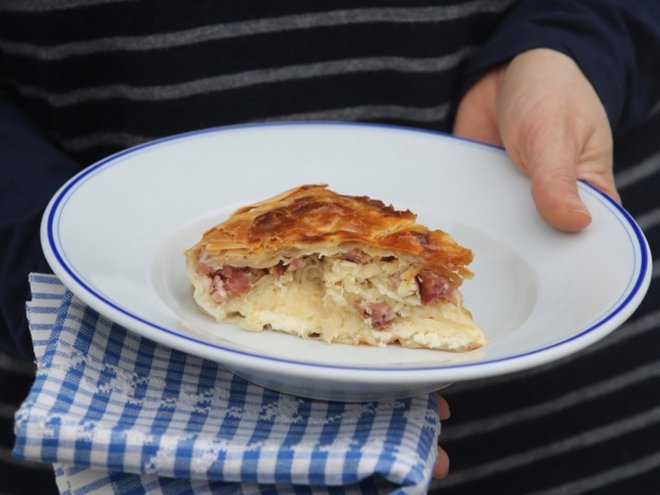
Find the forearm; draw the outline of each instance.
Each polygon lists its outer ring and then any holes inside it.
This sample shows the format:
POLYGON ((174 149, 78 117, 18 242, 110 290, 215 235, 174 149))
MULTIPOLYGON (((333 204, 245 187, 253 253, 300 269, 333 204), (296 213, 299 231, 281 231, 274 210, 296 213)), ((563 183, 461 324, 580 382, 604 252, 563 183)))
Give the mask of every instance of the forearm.
POLYGON ((33 355, 25 313, 25 303, 28 296, 27 276, 30 271, 48 271, 39 243, 39 228, 42 214, 50 198, 65 181, 80 169, 75 162, 55 147, 28 117, 18 108, 7 94, 0 90, 0 348, 12 354, 28 357, 33 355))

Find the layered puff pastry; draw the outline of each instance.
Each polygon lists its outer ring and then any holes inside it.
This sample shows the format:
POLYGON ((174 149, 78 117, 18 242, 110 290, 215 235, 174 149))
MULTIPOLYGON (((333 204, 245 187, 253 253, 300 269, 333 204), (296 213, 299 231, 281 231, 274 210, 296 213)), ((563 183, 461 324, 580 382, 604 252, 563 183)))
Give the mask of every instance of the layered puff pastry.
POLYGON ((456 351, 472 350, 485 344, 485 337, 465 308, 459 288, 464 278, 472 277, 467 265, 473 260, 472 252, 459 244, 448 234, 439 230, 430 230, 416 222, 416 215, 409 211, 400 211, 368 197, 336 194, 324 185, 303 185, 266 200, 239 209, 225 221, 207 231, 198 243, 185 251, 186 269, 193 286, 193 297, 200 308, 219 321, 230 321, 247 330, 272 329, 306 338, 317 338, 330 343, 384 345, 397 343, 406 347, 456 351))

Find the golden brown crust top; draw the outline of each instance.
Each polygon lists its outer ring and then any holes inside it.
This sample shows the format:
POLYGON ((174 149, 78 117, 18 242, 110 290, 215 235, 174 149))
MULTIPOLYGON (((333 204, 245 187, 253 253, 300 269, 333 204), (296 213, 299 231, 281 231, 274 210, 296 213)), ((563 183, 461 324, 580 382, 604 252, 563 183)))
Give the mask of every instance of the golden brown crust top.
POLYGON ((239 209, 226 221, 208 230, 198 244, 191 249, 197 252, 203 248, 210 256, 220 256, 231 253, 232 257, 240 255, 243 259, 256 258, 273 251, 308 249, 318 246, 338 245, 357 246, 373 253, 393 252, 415 258, 418 264, 468 277, 472 274, 465 268, 472 260, 472 252, 456 243, 450 235, 440 230, 431 231, 416 222, 416 215, 409 211, 400 211, 391 206, 365 196, 350 196, 338 194, 328 189, 326 185, 303 185, 266 200, 239 209))

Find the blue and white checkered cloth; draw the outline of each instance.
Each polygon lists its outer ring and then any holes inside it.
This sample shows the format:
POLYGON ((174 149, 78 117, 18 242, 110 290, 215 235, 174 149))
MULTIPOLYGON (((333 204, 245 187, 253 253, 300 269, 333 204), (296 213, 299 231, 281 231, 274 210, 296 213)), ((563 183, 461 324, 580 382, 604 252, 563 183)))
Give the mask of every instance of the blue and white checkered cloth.
POLYGON ((54 463, 59 489, 67 494, 130 493, 194 494, 375 493, 420 494, 427 491, 437 454, 436 443, 440 429, 436 401, 432 396, 390 402, 346 403, 311 400, 280 394, 251 384, 223 369, 216 363, 173 350, 136 335, 100 316, 67 291, 55 276, 34 274, 31 278, 32 299, 27 308, 38 367, 37 377, 27 399, 16 414, 14 455, 24 459, 54 463))

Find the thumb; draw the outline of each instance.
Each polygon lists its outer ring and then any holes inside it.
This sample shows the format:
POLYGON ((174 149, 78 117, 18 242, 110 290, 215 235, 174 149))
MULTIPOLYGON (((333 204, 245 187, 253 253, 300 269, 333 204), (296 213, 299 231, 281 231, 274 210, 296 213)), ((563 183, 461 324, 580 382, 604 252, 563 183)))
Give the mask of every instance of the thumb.
POLYGON ((498 122, 504 146, 515 164, 531 178, 533 199, 540 214, 549 224, 560 230, 574 232, 581 230, 591 223, 591 216, 578 193, 578 178, 585 179, 618 199, 612 171, 612 135, 606 112, 594 88, 571 58, 554 50, 534 49, 516 56, 509 64, 501 85, 498 101, 498 122))
POLYGON ((512 146, 508 147, 512 159, 531 178, 531 190, 534 201, 541 216, 553 227, 568 232, 576 232, 582 230, 591 223, 591 215, 579 195, 577 181, 577 170, 580 154, 575 145, 575 136, 560 132, 541 133, 539 138, 533 139, 522 137, 526 143, 526 147, 512 146))

